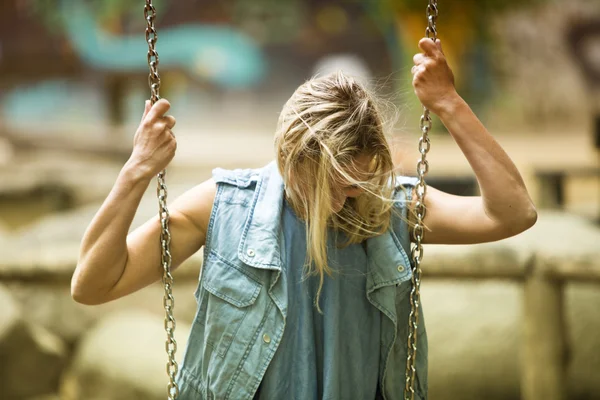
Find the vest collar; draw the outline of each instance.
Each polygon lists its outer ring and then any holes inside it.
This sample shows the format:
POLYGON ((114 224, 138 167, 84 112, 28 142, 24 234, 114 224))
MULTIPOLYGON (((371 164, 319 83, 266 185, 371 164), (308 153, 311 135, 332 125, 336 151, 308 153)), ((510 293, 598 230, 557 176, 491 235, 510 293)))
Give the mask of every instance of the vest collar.
POLYGON ((390 227, 384 234, 367 239, 367 261, 368 265, 367 288, 367 292, 369 293, 382 287, 394 285, 407 280, 411 278, 411 266, 409 258, 396 235, 390 227))
MULTIPOLYGON (((274 160, 260 171, 255 191, 238 249, 238 258, 243 262, 255 268, 270 269, 280 271, 282 264, 280 248, 281 226, 281 220, 284 198, 284 183, 274 160)), ((411 273, 410 261, 399 239, 391 227, 384 234, 367 239, 366 243, 368 266, 367 291, 370 292, 381 287, 394 285, 410 279, 411 273)))
POLYGON ((281 225, 280 221, 282 212, 284 196, 284 183, 274 160, 261 170, 253 198, 238 249, 238 258, 243 262, 256 268, 281 270, 281 260, 280 245, 281 225))

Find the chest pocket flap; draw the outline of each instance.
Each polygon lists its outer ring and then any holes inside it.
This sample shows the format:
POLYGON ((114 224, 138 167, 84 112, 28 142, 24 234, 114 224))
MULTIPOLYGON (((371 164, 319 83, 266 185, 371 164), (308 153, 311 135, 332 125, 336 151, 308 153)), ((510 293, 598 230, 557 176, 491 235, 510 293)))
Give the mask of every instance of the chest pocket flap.
POLYGON ((240 308, 246 307, 254 304, 261 290, 261 284, 250 277, 244 272, 215 253, 211 252, 208 257, 203 273, 203 287, 209 292, 221 299, 240 308))

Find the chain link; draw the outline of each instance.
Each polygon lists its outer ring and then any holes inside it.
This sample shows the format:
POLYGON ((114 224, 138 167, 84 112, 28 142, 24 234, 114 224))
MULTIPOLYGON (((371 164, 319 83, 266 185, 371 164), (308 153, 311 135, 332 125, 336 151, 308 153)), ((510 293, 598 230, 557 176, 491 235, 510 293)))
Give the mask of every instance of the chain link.
MULTIPOLYGON (((174 337, 176 322, 174 316, 174 299, 172 291, 173 283, 173 277, 171 273, 171 264, 172 260, 170 249, 171 235, 169 229, 169 212, 167 206, 167 188, 165 180, 166 170, 162 170, 157 177, 158 182, 157 191, 161 229, 160 239, 161 251, 161 262, 163 269, 162 281, 164 286, 163 304, 165 312, 164 328, 167 336, 165 348, 168 358, 166 369, 169 379, 167 390, 168 400, 175 400, 179 394, 179 389, 175 379, 178 372, 178 365, 175 359, 175 354, 177 350, 177 344, 174 337)), ((148 46, 147 60, 149 68, 148 84, 151 92, 151 104, 156 103, 160 98, 160 90, 161 80, 158 72, 159 58, 155 47, 158 37, 154 24, 156 16, 156 11, 151 0, 145 0, 144 14, 146 21, 145 35, 148 46)))
MULTIPOLYGON (((416 218, 416 222, 413 231, 414 244, 411 249, 411 257, 413 262, 411 266, 412 271, 410 299, 410 311, 408 324, 407 357, 405 376, 405 387, 404 396, 406 400, 413 400, 415 393, 416 360, 419 317, 420 289, 421 270, 420 266, 423 256, 423 248, 422 243, 424 235, 424 228, 423 221, 426 214, 426 210, 424 201, 427 189, 424 177, 429 172, 429 165, 426 156, 430 148, 430 140, 428 136, 432 126, 430 111, 424 107, 420 121, 421 137, 419 141, 419 148, 420 158, 417 163, 417 169, 418 181, 415 187, 417 197, 414 210, 416 218)), ((426 12, 428 24, 426 31, 426 37, 435 41, 437 37, 436 23, 438 15, 437 0, 429 0, 426 12)))

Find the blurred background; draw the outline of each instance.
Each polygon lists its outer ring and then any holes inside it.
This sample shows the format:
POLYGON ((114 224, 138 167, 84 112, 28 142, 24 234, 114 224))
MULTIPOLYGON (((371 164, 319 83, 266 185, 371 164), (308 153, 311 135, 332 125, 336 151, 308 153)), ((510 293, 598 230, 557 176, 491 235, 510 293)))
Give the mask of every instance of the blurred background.
MULTIPOLYGON (((461 94, 516 163, 541 214, 532 230, 502 242, 475 246, 427 246, 422 291, 430 348, 429 386, 431 399, 600 399, 600 185, 600 5, 597 0, 467 0, 439 3, 438 32, 461 94)), ((69 285, 83 232, 111 188, 131 149, 132 139, 148 96, 144 2, 109 0, 4 0, 0 1, 0 379, 0 399, 161 399, 166 393, 162 290, 159 283, 127 297, 95 308, 78 305, 70 298, 69 285)), ((162 96, 171 101, 179 147, 167 175, 170 200, 210 176, 213 167, 261 167, 273 158, 273 136, 279 111, 296 88, 312 75, 340 69, 361 79, 380 96, 399 173, 415 176, 421 108, 411 88, 412 57, 426 28, 426 0, 205 0, 181 1, 155 0, 162 96)), ((454 194, 478 195, 478 186, 466 160, 439 120, 434 120, 428 184, 454 194)), ((178 359, 183 353, 196 305, 194 296, 202 254, 197 254, 175 273, 178 359)), ((155 187, 149 188, 131 229, 157 213, 155 187)))

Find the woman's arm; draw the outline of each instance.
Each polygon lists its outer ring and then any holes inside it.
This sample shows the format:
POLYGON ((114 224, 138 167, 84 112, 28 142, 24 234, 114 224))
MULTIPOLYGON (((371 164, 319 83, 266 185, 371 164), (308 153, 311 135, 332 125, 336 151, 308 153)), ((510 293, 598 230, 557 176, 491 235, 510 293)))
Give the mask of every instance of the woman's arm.
MULTIPOLYGON (((78 263, 71 282, 71 293, 75 301, 88 305, 99 304, 124 296, 159 280, 162 275, 160 243, 159 238, 161 226, 157 215, 128 235, 129 229, 143 195, 153 177, 169 163, 175 153, 175 140, 170 130, 176 124, 173 117, 163 116, 169 109, 169 103, 162 99, 151 108, 147 104, 140 127, 136 133, 132 155, 121 171, 110 193, 86 230, 81 243, 78 263)), ((206 228, 216 189, 214 182, 210 180, 194 188, 176 200, 170 207, 170 231, 173 239, 171 249, 173 269, 196 251, 204 244, 206 228)))
POLYGON ((481 196, 471 197, 451 195, 429 187, 425 199, 427 211, 425 219, 426 231, 424 238, 424 243, 451 244, 464 244, 494 241, 515 235, 533 226, 537 219, 537 213, 520 174, 511 159, 482 124, 467 104, 455 91, 452 73, 446 62, 439 41, 435 44, 429 39, 422 39, 419 44, 424 53, 418 54, 414 57, 415 62, 413 84, 416 92, 423 104, 438 116, 444 124, 469 162, 476 176, 480 188, 481 196))

